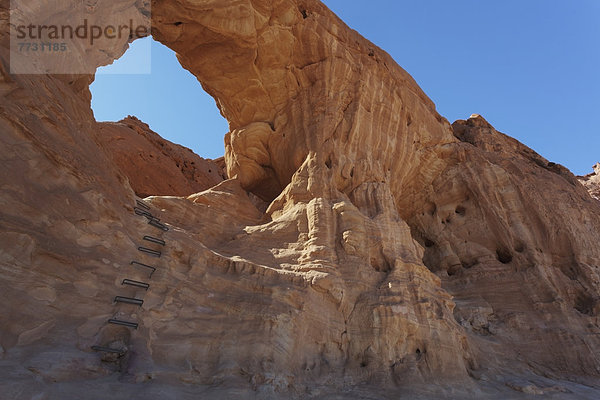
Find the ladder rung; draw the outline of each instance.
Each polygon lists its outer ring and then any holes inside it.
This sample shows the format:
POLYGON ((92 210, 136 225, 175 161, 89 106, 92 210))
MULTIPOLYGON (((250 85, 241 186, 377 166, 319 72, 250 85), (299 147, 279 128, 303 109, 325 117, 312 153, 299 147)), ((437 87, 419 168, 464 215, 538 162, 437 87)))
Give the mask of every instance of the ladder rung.
POLYGON ((144 216, 148 218, 155 218, 149 211, 142 209, 138 207, 134 207, 134 211, 136 215, 144 216))
POLYGON ((149 277, 151 278, 152 274, 155 272, 156 268, 140 262, 135 261, 131 261, 130 265, 137 265, 145 268, 150 269, 152 270, 149 277))
POLYGON ((133 329, 137 329, 138 327, 138 323, 131 322, 119 320, 117 319, 110 319, 109 318, 108 323, 119 325, 120 325, 133 328, 133 329))
POLYGON ((107 347, 101 346, 95 346, 95 345, 90 347, 95 351, 104 352, 118 354, 124 354, 128 351, 127 350, 121 349, 115 349, 107 347))
POLYGON ((126 297, 120 296, 116 296, 114 299, 115 302, 118 302, 142 306, 143 302, 143 300, 135 298, 126 297))
POLYGON ((150 285, 147 283, 142 282, 129 279, 125 279, 122 281, 122 285, 127 285, 139 287, 148 290, 148 289, 150 285))
POLYGON ((136 204, 142 208, 147 209, 145 210, 150 210, 150 206, 149 206, 144 202, 140 200, 136 199, 136 204))
POLYGON ((146 253, 154 257, 160 258, 161 256, 161 252, 150 249, 143 247, 138 247, 138 250, 142 252, 146 253))
POLYGON ((163 246, 166 244, 165 241, 161 240, 161 239, 146 235, 146 236, 143 237, 143 240, 145 240, 149 241, 153 243, 159 244, 163 246))
POLYGON ((158 219, 150 219, 148 223, 149 224, 164 231, 168 231, 169 229, 167 226, 160 222, 159 221, 158 219))

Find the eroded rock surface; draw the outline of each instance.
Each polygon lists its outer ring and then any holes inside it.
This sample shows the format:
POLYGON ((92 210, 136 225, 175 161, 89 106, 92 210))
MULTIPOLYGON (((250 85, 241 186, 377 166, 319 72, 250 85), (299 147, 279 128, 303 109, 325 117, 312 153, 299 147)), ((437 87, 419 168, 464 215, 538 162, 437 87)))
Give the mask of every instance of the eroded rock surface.
POLYGON ((579 177, 578 178, 581 182, 595 199, 600 200, 600 162, 593 166, 595 171, 585 176, 579 177))
POLYGON ((187 148, 172 143, 163 139, 150 129, 148 125, 133 117, 129 116, 121 121, 112 123, 108 122, 98 123, 95 138, 106 152, 116 166, 128 177, 130 185, 138 196, 145 197, 152 195, 179 196, 187 196, 204 190, 216 185, 224 179, 226 173, 215 162, 201 158, 187 148))
MULTIPOLYGON (((224 163, 230 178, 191 196, 148 196, 149 211, 171 229, 165 233, 134 212, 138 181, 115 147, 100 138, 90 107, 89 76, 9 75, 7 33, 0 36, 0 92, 1 171, 0 290, 8 301, 0 320, 0 390, 7 399, 83 397, 103 400, 109 390, 117 398, 337 398, 515 398, 596 399, 600 391, 599 266, 600 206, 570 172, 492 128, 480 115, 450 125, 411 78, 389 56, 348 27, 319 2, 311 0, 171 1, 152 1, 153 37, 175 50, 183 66, 197 76, 230 123, 224 163), (117 295, 144 299, 142 307, 111 302, 117 295), (107 323, 109 317, 136 322, 138 330, 107 323), (125 278, 150 283, 148 290, 121 284, 125 278), (92 345, 121 349, 123 354, 95 353, 92 345), (141 245, 163 253, 159 259, 137 250, 141 245), (150 279, 149 270, 129 263, 134 260, 157 268, 150 279), (148 234, 166 241, 165 247, 142 239, 148 234)), ((169 151, 156 162, 145 160, 160 185, 172 178, 167 166, 180 159, 178 151, 169 151)), ((119 138, 144 130, 148 154, 156 155, 152 137, 139 122, 104 125, 119 138)), ((140 1, 112 1, 110 6, 147 15, 147 5, 140 1)), ((90 53, 100 66, 121 53, 90 53)), ((90 12, 107 12, 100 1, 90 12)), ((0 14, 7 21, 5 5, 0 14)))

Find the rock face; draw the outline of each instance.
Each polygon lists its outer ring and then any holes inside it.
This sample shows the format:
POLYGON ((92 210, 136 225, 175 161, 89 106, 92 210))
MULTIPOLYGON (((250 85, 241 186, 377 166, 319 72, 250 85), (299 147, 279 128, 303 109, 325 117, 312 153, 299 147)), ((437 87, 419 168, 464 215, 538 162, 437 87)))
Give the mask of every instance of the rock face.
POLYGON ((585 176, 578 178, 583 185, 587 188, 590 193, 595 199, 600 200, 600 163, 597 163, 594 167, 594 172, 585 176))
POLYGON ((144 197, 155 195, 187 196, 204 190, 216 185, 225 178, 225 171, 215 162, 201 158, 187 148, 169 142, 163 139, 145 124, 134 117, 130 116, 119 122, 115 123, 99 122, 95 139, 104 149, 115 165, 128 177, 130 184, 137 196, 144 197))
MULTIPOLYGON (((211 172, 199 181, 217 185, 187 197, 157 196, 161 186, 139 186, 143 173, 162 186, 177 178, 177 190, 198 180, 169 167, 189 157, 169 144, 166 152, 154 150, 158 140, 139 120, 97 125, 90 109, 89 76, 9 75, 7 35, 1 36, 0 156, 5 163, 1 173, 0 290, 9 301, 0 317, 0 390, 7 399, 83 397, 103 400, 108 389, 118 398, 295 398, 526 398, 534 394, 560 399, 596 399, 600 393, 599 266, 600 205, 566 168, 549 162, 520 143, 496 131, 479 115, 450 125, 411 78, 388 55, 350 29, 318 1, 309 0, 173 0, 152 2, 153 37, 176 51, 180 60, 215 98, 232 131, 226 135, 225 182, 211 172), (141 176, 114 141, 121 137, 146 155, 141 176), (148 211, 161 222, 134 214, 136 192, 147 195, 148 211), (113 302, 115 295, 143 299, 141 306, 113 302), (110 318, 138 323, 138 329, 107 323, 110 318), (149 289, 123 284, 125 278, 150 284, 149 289), (91 345, 118 349, 119 354, 92 351, 91 345), (145 240, 146 235, 165 241, 165 245, 145 240), (138 247, 161 252, 160 259, 138 247), (152 271, 131 260, 157 268, 152 271)), ((147 15, 145 2, 112 1, 110 6, 147 15)), ((90 53, 101 66, 119 53, 90 53)), ((108 12, 100 5, 91 12, 108 12)))

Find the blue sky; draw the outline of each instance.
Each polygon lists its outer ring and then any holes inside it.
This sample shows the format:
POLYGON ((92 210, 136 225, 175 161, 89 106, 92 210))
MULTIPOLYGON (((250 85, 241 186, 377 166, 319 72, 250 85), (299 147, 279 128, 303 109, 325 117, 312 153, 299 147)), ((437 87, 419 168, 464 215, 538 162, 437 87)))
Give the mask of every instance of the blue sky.
MULTIPOLYGON (((510 0, 496 1, 466 0, 372 0, 365 2, 342 0, 325 0, 326 4, 351 27, 392 55, 397 62, 412 75, 437 106, 439 112, 450 121, 467 118, 472 113, 481 114, 499 130, 520 140, 550 160, 565 165, 577 174, 587 174, 600 157, 600 0, 510 0)), ((112 66, 102 68, 91 88, 93 96, 92 105, 97 121, 118 120, 129 114, 137 116, 165 138, 191 148, 201 156, 215 158, 224 154, 223 137, 227 130, 227 123, 219 114, 213 99, 204 93, 196 79, 179 65, 173 52, 158 43, 152 43, 151 74, 113 74, 115 67, 126 68, 143 63, 144 47, 150 45, 148 38, 134 43, 129 51, 112 66)))

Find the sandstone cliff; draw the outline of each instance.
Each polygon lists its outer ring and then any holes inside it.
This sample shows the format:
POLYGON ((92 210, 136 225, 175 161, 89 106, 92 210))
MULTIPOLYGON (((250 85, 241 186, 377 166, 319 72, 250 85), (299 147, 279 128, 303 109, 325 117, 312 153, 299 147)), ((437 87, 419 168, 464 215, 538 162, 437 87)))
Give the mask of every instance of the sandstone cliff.
POLYGON ((157 195, 186 196, 209 188, 216 185, 224 179, 225 173, 218 164, 210 160, 205 160, 186 148, 166 141, 153 131, 144 123, 130 116, 116 123, 100 122, 97 127, 95 138, 115 164, 128 178, 131 186, 136 194, 141 197, 157 195))
MULTIPOLYGON (((188 158, 176 149, 162 154, 154 149, 158 139, 137 121, 98 125, 92 115, 88 88, 92 75, 9 75, 7 32, 0 35, 0 108, 1 158, 0 290, 7 301, 0 319, 0 390, 7 399, 40 398, 134 399, 161 398, 411 398, 518 398, 595 399, 600 392, 599 266, 600 205, 565 167, 552 163, 492 127, 479 115, 450 125, 412 79, 391 57, 356 33, 316 0, 157 0, 152 2, 153 37, 176 51, 181 62, 216 100, 231 129, 226 138, 226 181, 211 172, 200 181, 217 185, 187 197, 149 196, 139 205, 134 192, 154 195, 173 179, 191 186, 188 176, 169 167, 188 158), (107 138, 124 137, 131 146, 143 146, 140 173, 107 138), (114 302, 116 295, 144 300, 142 305, 114 302), (107 323, 109 318, 137 324, 137 328, 107 323), (93 352, 91 346, 109 347, 118 353, 93 352), (147 283, 149 287, 126 285, 124 279, 147 283)), ((88 13, 122 12, 148 16, 147 1, 99 1, 88 13)), ((125 51, 124 41, 108 51, 87 54, 98 65, 109 63, 125 51)), ((76 2, 65 0, 56 12, 68 13, 76 2)), ((0 17, 7 22, 7 6, 2 2, 0 17)))
POLYGON ((587 189, 590 193, 595 199, 600 200, 600 163, 597 163, 594 167, 594 172, 582 177, 577 177, 580 181, 587 189))

